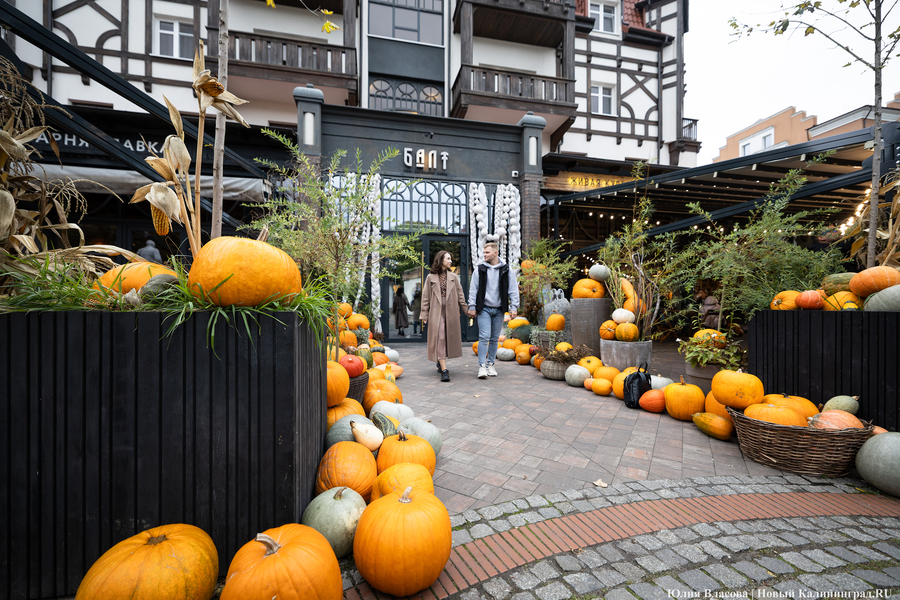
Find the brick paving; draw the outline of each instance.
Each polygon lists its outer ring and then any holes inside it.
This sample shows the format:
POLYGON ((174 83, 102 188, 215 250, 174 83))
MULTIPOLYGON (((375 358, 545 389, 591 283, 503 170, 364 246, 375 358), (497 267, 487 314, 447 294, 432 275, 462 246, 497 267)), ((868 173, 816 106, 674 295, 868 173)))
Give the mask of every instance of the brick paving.
MULTIPOLYGON (((689 423, 624 407, 623 402, 543 378, 535 369, 513 363, 498 363, 499 378, 476 379, 477 361, 467 347, 463 357, 450 361, 451 384, 441 384, 421 344, 400 346, 404 403, 442 429, 443 446, 434 475, 436 492, 450 512, 454 547, 444 572, 431 588, 411 597, 418 599, 502 600, 724 597, 731 598, 900 597, 900 502, 852 478, 826 479, 784 473, 744 459, 737 444, 708 438, 689 423), (601 478, 606 487, 594 485, 601 478)), ((341 561, 346 598, 372 600, 394 598, 369 588, 349 557, 341 561)), ((672 344, 655 346, 651 371, 677 380, 685 365, 672 344)))

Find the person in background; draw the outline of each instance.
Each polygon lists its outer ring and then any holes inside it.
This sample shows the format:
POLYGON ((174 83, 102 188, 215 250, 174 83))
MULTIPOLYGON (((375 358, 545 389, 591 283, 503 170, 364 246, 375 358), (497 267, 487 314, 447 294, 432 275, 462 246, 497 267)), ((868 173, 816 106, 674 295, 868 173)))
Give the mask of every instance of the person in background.
POLYGON ((135 253, 146 260, 158 263, 162 263, 162 255, 156 247, 156 243, 152 240, 147 240, 144 247, 141 248, 135 253))
POLYGON ((483 379, 489 376, 496 377, 497 373, 494 364, 498 343, 498 339, 504 323, 504 313, 508 311, 511 318, 516 318, 519 301, 519 291, 515 272, 510 269, 508 265, 499 259, 499 245, 495 242, 487 242, 483 250, 484 262, 475 269, 470 287, 468 302, 468 317, 477 317, 479 333, 478 352, 479 369, 478 378, 483 379))
POLYGON ((427 355, 429 361, 435 361, 443 382, 450 382, 450 376, 445 360, 462 356, 460 309, 465 311, 467 307, 463 290, 458 276, 450 270, 452 263, 452 257, 449 252, 442 250, 435 257, 430 273, 426 279, 422 293, 421 316, 423 327, 430 322, 427 334, 427 355))
POLYGON ((405 337, 404 329, 409 326, 409 321, 407 312, 409 308, 409 303, 402 282, 397 288, 393 303, 393 311, 395 319, 395 324, 398 330, 398 336, 405 337))
POLYGON ((419 335, 419 328, 421 324, 421 295, 421 284, 417 283, 414 292, 411 303, 411 310, 413 314, 413 335, 419 335))

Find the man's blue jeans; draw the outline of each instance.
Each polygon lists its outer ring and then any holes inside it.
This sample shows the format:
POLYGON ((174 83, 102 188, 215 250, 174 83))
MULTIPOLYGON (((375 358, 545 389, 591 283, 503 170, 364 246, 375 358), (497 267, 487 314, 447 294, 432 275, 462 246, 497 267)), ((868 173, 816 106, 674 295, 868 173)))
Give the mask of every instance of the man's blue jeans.
POLYGON ((498 345, 498 339, 501 333, 503 327, 504 313, 500 307, 484 307, 482 311, 477 314, 477 320, 479 332, 478 355, 479 366, 483 367, 487 364, 494 364, 498 345))

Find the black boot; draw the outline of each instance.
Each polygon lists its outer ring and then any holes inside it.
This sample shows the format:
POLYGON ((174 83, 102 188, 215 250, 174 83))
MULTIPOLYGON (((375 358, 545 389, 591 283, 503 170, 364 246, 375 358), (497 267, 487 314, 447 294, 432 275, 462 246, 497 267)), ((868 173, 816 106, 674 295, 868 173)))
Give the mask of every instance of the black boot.
POLYGON ((449 370, 444 369, 441 373, 441 382, 448 382, 450 381, 450 377, 449 370))

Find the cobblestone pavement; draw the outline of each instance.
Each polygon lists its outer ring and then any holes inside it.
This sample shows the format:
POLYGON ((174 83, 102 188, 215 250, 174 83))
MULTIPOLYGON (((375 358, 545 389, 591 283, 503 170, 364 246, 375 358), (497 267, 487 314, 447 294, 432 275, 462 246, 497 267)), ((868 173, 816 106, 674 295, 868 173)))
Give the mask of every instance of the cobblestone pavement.
MULTIPOLYGON (((807 477, 783 473, 743 459, 736 443, 708 439, 689 423, 624 408, 622 402, 544 379, 534 369, 504 362, 497 379, 477 380, 471 367, 478 362, 466 356, 451 362, 452 383, 440 385, 420 346, 401 346, 404 402, 441 429, 445 439, 435 473, 436 491, 450 511, 454 531, 451 558, 437 583, 414 598, 476 600, 558 600, 603 598, 621 600, 701 597, 754 598, 900 598, 900 500, 879 494, 859 479, 807 477), (606 488, 592 484, 602 478, 606 488)), ((341 560, 346 599, 392 598, 373 590, 361 579, 351 557, 341 560)), ((654 368, 670 378, 681 363, 677 354, 654 349, 654 368)))

